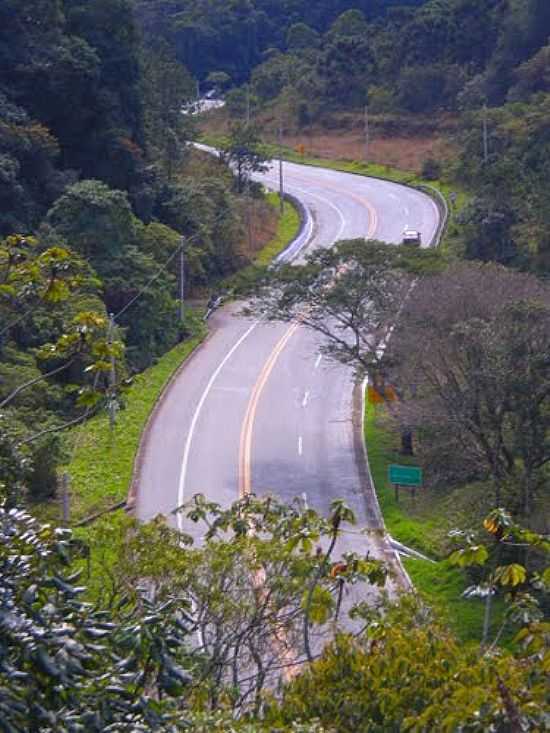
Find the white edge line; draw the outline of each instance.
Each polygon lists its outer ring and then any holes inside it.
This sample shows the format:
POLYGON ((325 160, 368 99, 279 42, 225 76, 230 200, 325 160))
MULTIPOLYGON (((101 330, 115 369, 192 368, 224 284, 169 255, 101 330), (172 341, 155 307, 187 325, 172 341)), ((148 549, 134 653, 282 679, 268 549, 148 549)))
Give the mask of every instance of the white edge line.
MULTIPOLYGON (((204 404, 211 390, 214 383, 224 366, 243 342, 258 325, 260 321, 256 321, 238 340, 233 346, 213 373, 200 399, 193 416, 186 441, 179 479, 178 492, 178 507, 183 506, 185 482, 190 452, 191 445, 197 422, 204 404)), ((179 531, 182 532, 182 524, 183 520, 181 511, 177 511, 177 523, 179 531)))
POLYGON ((385 537, 385 541, 389 547, 390 553, 394 555, 394 560, 398 567, 405 581, 405 585, 408 585, 408 590, 414 592, 415 588, 410 577, 403 564, 399 553, 391 547, 391 537, 388 533, 380 507, 376 486, 372 475, 367 447, 365 439, 366 400, 366 394, 368 383, 368 375, 361 384, 362 402, 362 410, 361 423, 362 435, 361 443, 363 450, 363 454, 371 487, 373 494, 376 507, 385 537))

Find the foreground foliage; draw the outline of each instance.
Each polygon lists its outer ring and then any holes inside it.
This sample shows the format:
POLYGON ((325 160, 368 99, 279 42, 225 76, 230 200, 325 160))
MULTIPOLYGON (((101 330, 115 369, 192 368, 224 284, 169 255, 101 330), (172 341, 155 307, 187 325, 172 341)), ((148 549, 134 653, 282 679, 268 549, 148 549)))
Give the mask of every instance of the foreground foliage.
POLYGON ((359 641, 346 636, 339 636, 319 661, 292 682, 284 692, 282 702, 267 715, 274 725, 318 719, 326 730, 341 733, 349 731, 411 732, 434 731, 450 732, 457 731, 525 731, 546 730, 548 725, 545 709, 547 651, 545 656, 539 645, 548 629, 532 629, 537 642, 515 657, 496 651, 482 657, 477 648, 464 649, 443 629, 422 615, 422 611, 413 606, 391 612, 384 619, 374 618, 359 641))
MULTIPOLYGON (((225 510, 197 496, 179 523, 186 529, 202 523, 205 534, 196 546, 187 534, 170 528, 162 517, 145 526, 130 519, 100 523, 89 535, 90 546, 65 531, 42 526, 23 511, 0 509, 0 728, 9 732, 35 730, 69 733, 80 731, 271 731, 275 729, 303 733, 347 731, 544 731, 549 628, 540 618, 531 617, 518 636, 515 654, 497 648, 463 647, 433 619, 429 611, 411 597, 392 607, 382 602, 382 614, 367 596, 369 585, 383 586, 387 573, 381 564, 367 557, 333 555, 338 537, 352 517, 344 504, 335 503, 327 520, 308 510, 250 497, 225 510), (359 591, 356 604, 341 603, 353 586, 359 591), (80 584, 87 567, 94 595, 80 584), (308 634, 316 659, 306 666, 308 634)), ((500 528, 504 515, 492 514, 485 523, 490 533, 500 528)), ((498 576, 513 589, 512 574, 498 576)))
POLYGON ((174 596, 161 604, 149 599, 145 588, 132 599, 120 599, 115 610, 98 609, 83 599, 84 587, 77 585, 80 574, 70 569, 70 555, 76 548, 69 532, 41 526, 26 513, 15 509, 8 512, 0 508, 0 570, 2 590, 0 596, 0 727, 6 731, 57 731, 153 730, 164 728, 173 717, 160 704, 162 696, 178 697, 191 680, 180 664, 186 657, 186 602, 174 596))

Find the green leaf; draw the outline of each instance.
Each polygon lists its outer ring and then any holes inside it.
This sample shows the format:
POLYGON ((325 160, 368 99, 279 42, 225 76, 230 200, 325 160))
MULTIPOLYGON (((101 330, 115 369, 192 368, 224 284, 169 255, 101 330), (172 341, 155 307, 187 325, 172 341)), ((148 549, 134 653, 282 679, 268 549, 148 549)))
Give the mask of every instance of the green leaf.
POLYGON ((461 567, 468 567, 478 565, 484 565, 489 556, 487 548, 482 545, 474 545, 455 551, 449 558, 451 564, 461 567))
MULTIPOLYGON (((317 585, 313 591, 309 611, 309 618, 312 623, 319 624, 326 623, 330 617, 334 607, 334 599, 329 590, 321 586, 317 585)), ((302 607, 306 610, 309 594, 306 592, 303 597, 302 603, 302 607)))
POLYGON ((527 575, 525 567, 516 563, 513 563, 509 565, 498 567, 495 572, 495 581, 504 586, 510 586, 515 587, 525 582, 527 575))

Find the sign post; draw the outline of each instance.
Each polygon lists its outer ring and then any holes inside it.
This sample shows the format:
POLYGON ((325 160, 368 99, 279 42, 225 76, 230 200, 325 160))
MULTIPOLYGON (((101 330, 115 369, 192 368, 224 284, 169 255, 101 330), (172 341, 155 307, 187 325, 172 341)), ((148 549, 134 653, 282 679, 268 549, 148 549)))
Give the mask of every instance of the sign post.
POLYGON ((394 484, 396 501, 399 502, 399 488, 404 487, 411 488, 414 501, 416 494, 416 489, 422 487, 422 469, 415 466, 403 466, 391 464, 388 470, 389 483, 394 484))

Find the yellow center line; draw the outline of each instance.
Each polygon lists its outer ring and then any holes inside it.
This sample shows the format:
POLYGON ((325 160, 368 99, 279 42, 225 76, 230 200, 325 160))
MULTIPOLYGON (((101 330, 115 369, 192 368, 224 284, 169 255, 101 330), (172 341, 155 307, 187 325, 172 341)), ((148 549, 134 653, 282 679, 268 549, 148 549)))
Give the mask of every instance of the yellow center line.
MULTIPOLYGON (((296 323, 291 325, 274 348, 264 366, 252 391, 243 423, 241 432, 239 448, 239 494, 241 498, 250 494, 252 489, 251 473, 252 439, 255 418, 259 401, 262 393, 280 355, 291 337, 300 325, 296 323)), ((372 238, 378 226, 378 219, 376 211, 373 206, 367 199, 355 194, 344 192, 348 196, 367 208, 370 215, 369 227, 366 238, 372 238)), ((341 194, 343 190, 338 187, 323 183, 323 186, 341 194)), ((311 183, 306 179, 295 176, 294 178, 305 184, 311 183)))
POLYGON ((274 348, 264 366, 252 391, 243 423, 240 440, 239 455, 239 496, 243 498, 251 493, 251 470, 252 436, 257 409, 261 395, 279 357, 289 340, 299 327, 299 323, 293 323, 286 331, 274 348))
MULTIPOLYGON (((279 357, 290 339, 300 326, 300 322, 293 322, 285 332, 273 349, 264 365, 251 393, 241 430, 239 446, 239 455, 238 482, 240 499, 251 494, 252 488, 251 468, 252 464, 252 445, 253 431, 258 405, 263 391, 279 357)), ((279 657, 284 663, 288 665, 283 674, 287 682, 298 673, 298 666, 295 662, 295 656, 289 647, 286 633, 284 629, 275 629, 273 643, 279 657)), ((367 208, 370 215, 367 238, 373 237, 378 225, 377 213, 370 202, 354 194, 347 193, 349 197, 354 199, 367 208)), ((255 585, 261 590, 265 584, 265 571, 259 570, 254 579, 255 585)), ((325 186, 337 192, 341 194, 341 189, 331 186, 325 186)), ((303 179, 303 183, 310 183, 303 179)))
MULTIPOLYGON (((366 236, 368 239, 373 238, 378 227, 378 215, 376 210, 370 201, 366 198, 358 194, 355 194, 347 191, 343 191, 340 187, 323 182, 323 188, 329 189, 339 194, 344 194, 357 202, 368 210, 370 217, 369 227, 366 236)), ((312 181, 309 179, 300 177, 299 175, 293 175, 292 179, 300 182, 306 185, 311 185, 312 181)))

